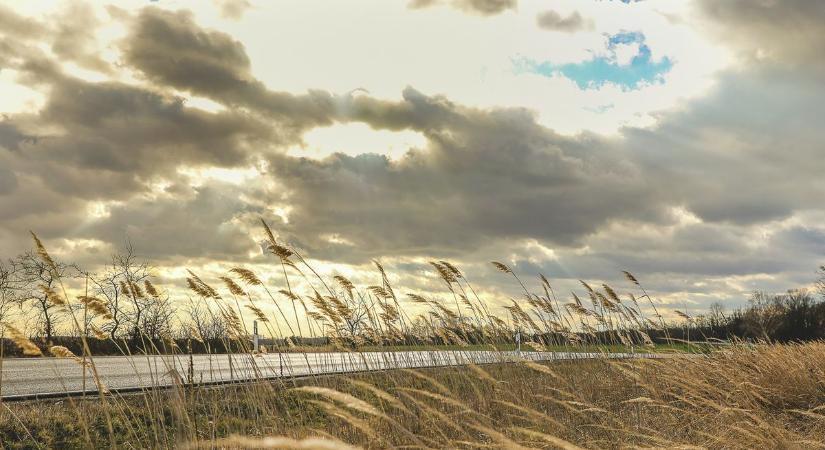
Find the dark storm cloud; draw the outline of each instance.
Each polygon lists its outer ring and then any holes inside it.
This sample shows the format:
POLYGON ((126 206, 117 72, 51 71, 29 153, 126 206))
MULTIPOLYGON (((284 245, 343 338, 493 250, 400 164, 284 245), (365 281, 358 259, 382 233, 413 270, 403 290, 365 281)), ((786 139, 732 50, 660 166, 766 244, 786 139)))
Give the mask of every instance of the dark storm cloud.
POLYGON ((174 176, 179 167, 233 167, 249 165, 251 148, 262 151, 278 139, 265 124, 241 112, 225 112, 211 113, 185 106, 182 100, 133 86, 111 82, 92 83, 60 75, 50 81, 50 92, 44 107, 36 114, 22 114, 14 116, 0 126, 0 143, 12 157, 9 162, 11 169, 40 177, 44 184, 65 195, 97 200, 123 199, 142 193, 151 182, 174 176))
POLYGON ((203 29, 194 22, 193 14, 188 11, 173 12, 150 7, 141 10, 132 24, 129 36, 124 43, 124 52, 126 61, 160 83, 218 95, 238 88, 239 84, 251 81, 250 62, 243 45, 225 33, 203 29))
POLYGON ((825 55, 825 2, 791 1, 736 1, 727 2, 701 1, 701 11, 710 28, 722 38, 721 42, 748 56, 743 66, 720 74, 716 88, 703 98, 695 100, 681 111, 663 115, 658 126, 652 130, 628 129, 624 133, 638 163, 668 173, 669 187, 687 208, 707 221, 727 221, 743 224, 756 223, 784 218, 800 210, 821 208, 820 200, 825 192, 825 185, 818 178, 825 166, 821 157, 825 152, 820 123, 825 111, 825 85, 822 81, 822 71, 825 55))
POLYGON ((799 210, 820 208, 825 189, 819 175, 825 168, 821 155, 825 154, 825 144, 820 138, 820 119, 825 113, 825 86, 819 80, 793 71, 770 68, 753 69, 746 78, 737 72, 723 76, 714 91, 682 111, 663 116, 658 126, 653 130, 629 129, 624 131, 625 141, 635 162, 641 166, 682 205, 706 221, 725 221, 748 224, 781 219, 799 210))
POLYGON ((17 14, 3 5, 0 5, 0 70, 15 68, 21 64, 21 57, 29 60, 42 57, 43 51, 35 45, 40 41, 48 39, 51 32, 47 25, 40 22, 17 14))
POLYGON ((279 127, 298 136, 302 131, 316 126, 331 125, 335 110, 335 101, 331 94, 321 91, 312 91, 304 95, 293 95, 288 93, 272 91, 251 75, 249 59, 242 44, 225 33, 201 28, 194 21, 192 14, 186 11, 172 12, 150 7, 143 9, 133 21, 130 35, 123 44, 125 61, 140 71, 149 79, 162 86, 170 86, 212 99, 229 106, 249 108, 265 114, 278 122, 279 127))
POLYGON ((393 105, 382 104, 381 114, 370 108, 356 108, 354 114, 374 126, 393 129, 401 126, 424 133, 430 141, 428 148, 412 151, 397 162, 380 155, 367 154, 354 157, 338 154, 321 161, 276 155, 270 159, 271 174, 287 188, 295 237, 309 248, 321 240, 321 236, 337 233, 355 243, 355 252, 421 254, 433 247, 452 254, 481 245, 488 239, 530 237, 572 246, 607 222, 620 217, 661 220, 661 197, 633 167, 621 162, 619 151, 593 137, 564 138, 538 125, 530 112, 518 109, 478 110, 463 107, 408 89, 404 92, 404 101, 393 105))
POLYGON ((810 263, 811 254, 808 250, 801 253, 787 242, 788 236, 797 232, 796 228, 784 229, 771 236, 763 236, 755 230, 733 224, 713 223, 697 223, 675 227, 671 230, 656 230, 627 226, 610 234, 605 233, 591 241, 593 251, 587 255, 569 259, 576 262, 576 273, 585 276, 603 277, 612 276, 620 268, 647 275, 667 273, 693 279, 707 277, 756 274, 798 270, 809 271, 816 267, 810 263))
MULTIPOLYGON (((0 258, 11 257, 30 248, 31 242, 26 237, 29 230, 34 230, 44 239, 70 237, 74 229, 87 218, 86 203, 83 199, 57 191, 46 185, 40 175, 12 155, 0 151, 0 164, 12 174, 14 186, 11 191, 2 192, 0 188, 0 258)), ((0 172, 0 180, 4 176, 0 172)), ((84 180, 87 184, 90 180, 84 180)))
POLYGON ((5 5, 0 4, 0 34, 5 34, 15 36, 24 39, 35 39, 41 37, 46 31, 46 27, 38 21, 20 15, 13 11, 5 5))
POLYGON ((111 66, 100 57, 95 33, 101 22, 89 4, 82 2, 66 3, 59 13, 37 20, 19 15, 0 4, 0 65, 5 65, 2 58, 12 56, 32 58, 35 54, 42 55, 42 49, 26 45, 34 41, 48 43, 53 53, 63 61, 72 61, 85 68, 108 74, 112 72, 111 66))
POLYGON ((13 150, 18 150, 21 144, 28 140, 32 139, 31 137, 24 134, 13 124, 7 120, 0 120, 0 149, 13 150))
MULTIPOLYGON (((189 15, 148 8, 137 17, 125 49, 131 63, 154 81, 266 114, 274 120, 287 115, 298 130, 338 122, 361 121, 377 129, 421 131, 429 140, 427 148, 414 151, 398 162, 378 155, 335 155, 323 161, 270 155, 270 173, 283 190, 268 194, 291 206, 290 224, 283 226, 292 239, 329 257, 360 260, 367 256, 390 253, 425 254, 434 250, 456 254, 496 239, 532 238, 562 246, 584 245, 586 237, 618 219, 660 223, 668 206, 682 206, 707 221, 747 225, 786 217, 799 209, 810 208, 820 192, 807 186, 800 171, 816 170, 809 157, 820 149, 812 138, 815 124, 808 119, 822 115, 811 81, 795 80, 777 84, 789 74, 761 70, 761 78, 742 80, 741 74, 729 74, 716 92, 681 112, 663 115, 657 129, 627 129, 622 143, 591 137, 563 138, 536 124, 530 113, 518 110, 473 110, 408 88, 401 102, 380 101, 365 95, 336 96, 318 91, 315 102, 304 96, 274 93, 250 75, 250 63, 242 45, 226 34, 199 28, 189 15), (355 247, 325 243, 323 237, 336 234, 352 242, 355 247), (792 122, 784 119, 803 103, 809 111, 792 122), (304 111, 307 104, 313 105, 312 113, 285 114, 287 110, 304 111), (792 138, 795 153, 789 156, 783 148, 792 138)), ((695 243, 700 249, 704 240, 697 236, 695 243)))
POLYGON ((80 66, 109 74, 112 70, 108 63, 99 57, 95 32, 97 28, 101 23, 88 3, 80 2, 73 2, 66 5, 64 10, 57 15, 54 21, 55 27, 52 48, 53 52, 61 58, 76 61, 80 66))
POLYGON ((415 9, 428 7, 445 4, 464 11, 482 15, 492 15, 501 13, 507 10, 516 9, 518 0, 411 0, 408 7, 415 9))
MULTIPOLYGON (((0 122, 0 247, 8 252, 29 227, 51 237, 95 239, 118 245, 127 235, 142 252, 161 262, 172 258, 241 259, 255 246, 245 230, 261 215, 272 219, 272 207, 284 206, 289 222, 271 221, 284 239, 309 250, 312 257, 360 263, 377 256, 428 256, 493 259, 513 254, 518 266, 529 272, 548 269, 555 275, 610 278, 626 267, 651 277, 659 288, 677 290, 711 276, 789 273, 797 280, 822 248, 822 229, 784 227, 761 247, 752 245, 756 230, 804 211, 821 210, 824 193, 820 118, 825 116, 825 92, 818 70, 822 48, 816 21, 799 15, 816 15, 818 7, 798 3, 799 13, 756 2, 742 4, 742 18, 725 6, 705 5, 705 15, 748 39, 722 39, 748 54, 766 49, 770 58, 751 58, 745 66, 721 74, 715 90, 675 111, 660 114, 657 125, 646 129, 627 128, 616 138, 559 135, 538 124, 532 113, 518 108, 473 109, 408 88, 400 101, 383 101, 360 93, 339 95, 317 90, 300 96, 276 91, 252 76, 251 63, 243 45, 228 34, 199 27, 192 14, 149 7, 127 18, 129 33, 120 46, 124 65, 137 71, 143 84, 83 81, 63 74, 54 59, 34 51, 24 38, 0 40, 0 66, 16 68, 25 82, 46 92, 46 102, 39 112, 13 115, 0 122), (319 161, 285 155, 282 148, 300 141, 304 132, 316 127, 358 121, 375 129, 420 132, 428 143, 395 161, 377 154, 335 155, 319 161), (260 158, 268 162, 266 179, 240 185, 209 182, 195 189, 177 169, 204 167, 246 167, 260 158), (228 108, 216 114, 191 107, 173 91, 209 98, 228 108), (540 261, 523 248, 525 239, 556 249, 561 260, 540 261), (681 206, 705 223, 677 226, 670 209, 681 206), (85 208, 90 200, 108 202, 109 215, 90 218, 85 208), (151 184, 161 181, 175 184, 159 194, 151 184), (776 27, 765 19, 775 13, 776 27)), ((448 2, 479 13, 492 14, 513 8, 516 2, 448 2)), ((546 23, 566 32, 588 24, 576 15, 544 18, 546 23)), ((27 21, 0 8, 0 25, 27 21)), ((730 289, 710 282, 697 290, 730 289)), ((25 26, 0 28, 24 35, 25 26)), ((44 45, 52 45, 54 35, 46 33, 44 45)))
POLYGON ((269 136, 267 127, 256 120, 241 113, 229 112, 212 113, 186 107, 183 100, 121 83, 92 83, 66 78, 55 82, 47 103, 40 113, 39 119, 63 128, 65 132, 52 136, 45 136, 28 151, 43 158, 68 161, 78 166, 143 175, 165 172, 182 164, 230 167, 244 163, 246 159, 244 145, 250 140, 264 142, 269 136))
POLYGON ((701 11, 710 22, 713 31, 724 37, 726 44, 734 46, 750 57, 758 61, 764 58, 781 63, 812 67, 825 68, 823 57, 825 50, 825 2, 804 0, 761 1, 743 0, 717 1, 711 0, 700 0, 701 11))
POLYGON ((176 257, 238 260, 244 258, 246 253, 257 248, 254 240, 235 219, 243 219, 248 222, 257 218, 261 212, 251 207, 240 199, 244 190, 234 185, 217 182, 211 182, 203 186, 192 188, 186 187, 176 190, 173 194, 163 193, 153 198, 136 199, 111 208, 109 215, 78 231, 76 235, 118 244, 127 237, 143 255, 156 261, 176 257))
POLYGON ((537 24, 540 28, 553 31, 572 32, 587 30, 592 30, 594 27, 593 21, 585 19, 576 11, 565 17, 555 11, 549 10, 539 14, 537 17, 537 24))
MULTIPOLYGON (((420 130, 429 140, 429 147, 411 152, 402 160, 392 161, 378 155, 336 155, 321 162, 280 156, 272 160, 272 174, 286 185, 292 209, 289 231, 294 239, 326 256, 358 259, 377 254, 460 254, 500 240, 534 237, 554 247, 589 245, 599 250, 587 257, 567 252, 568 268, 608 278, 623 266, 652 274, 681 274, 697 282, 708 276, 787 273, 793 280, 804 280, 809 267, 817 265, 817 256, 777 235, 758 250, 747 245, 756 227, 780 221, 802 211, 822 209, 825 186, 821 179, 825 149, 820 138, 820 118, 825 116, 825 88, 814 70, 822 59, 801 60, 791 51, 778 54, 794 65, 786 68, 778 58, 750 61, 746 70, 732 69, 721 75, 715 90, 679 110, 661 114, 657 125, 649 129, 626 128, 620 141, 584 137, 564 139, 533 123, 531 117, 516 110, 472 111, 438 97, 429 97, 408 89, 402 103, 379 102, 361 95, 347 102, 347 117, 379 128, 420 130), (662 210, 681 206, 704 221, 658 240, 655 229, 664 222, 662 210), (638 223, 634 236, 613 235, 614 243, 592 237, 614 222, 638 223), (355 249, 323 244, 321 237, 335 232, 356 244, 355 249)), ((816 35, 809 26, 800 42, 806 52, 817 53, 816 35)))
MULTIPOLYGON (((71 77, 62 72, 60 66, 45 53, 17 45, 3 48, 2 65, 17 70, 19 80, 46 93, 45 103, 37 112, 10 115, 0 122, 0 179, 0 201, 3 253, 20 251, 26 246, 21 238, 30 229, 35 229, 44 237, 75 238, 81 224, 96 220, 88 216, 87 201, 120 201, 131 203, 151 190, 153 183, 176 178, 179 167, 232 167, 249 165, 252 148, 258 153, 282 142, 280 135, 267 123, 242 111, 209 112, 187 106, 184 100, 163 91, 116 82, 90 82, 71 77)), ((225 245, 204 239, 203 249, 222 249, 225 245)), ((112 241, 122 242, 122 236, 112 241)))
MULTIPOLYGON (((5 195, 11 194, 15 191, 18 185, 17 177, 14 173, 8 166, 4 165, 0 165, 0 196, 5 195)), ((1 158, 0 162, 2 162, 1 158)))
MULTIPOLYGON (((142 253, 160 262, 177 255, 192 257, 208 255, 218 259, 232 252, 237 259, 243 259, 251 242, 244 234, 243 222, 227 223, 247 207, 240 199, 238 192, 223 186, 205 189, 194 195, 186 195, 186 188, 152 201, 152 183, 180 179, 176 171, 179 167, 209 166, 231 166, 246 160, 231 134, 232 121, 201 121, 201 116, 190 117, 182 111, 153 111, 149 117, 140 115, 138 107, 134 111, 108 110, 108 118, 96 127, 91 119, 82 126, 71 122, 69 112, 64 114, 68 134, 41 137, 34 143, 23 144, 16 153, 0 150, 3 168, 0 172, 0 254, 9 256, 27 249, 29 242, 23 238, 29 229, 36 230, 42 238, 95 239, 116 247, 131 236, 142 253), (111 216, 102 218, 89 216, 89 201, 99 201, 111 206, 111 216), (117 114, 124 123, 121 130, 115 123, 117 114)), ((77 253, 72 259, 82 259, 83 255, 77 253)), ((249 217, 245 222, 252 223, 255 218, 249 217)))

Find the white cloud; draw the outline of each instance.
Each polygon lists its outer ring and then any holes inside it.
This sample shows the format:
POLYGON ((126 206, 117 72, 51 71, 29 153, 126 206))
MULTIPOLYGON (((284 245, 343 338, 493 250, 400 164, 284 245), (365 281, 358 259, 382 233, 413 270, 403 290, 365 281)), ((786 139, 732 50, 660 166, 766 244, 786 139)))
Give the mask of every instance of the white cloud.
POLYGON ((359 154, 370 153, 383 154, 392 159, 397 159, 413 148, 424 148, 426 144, 426 139, 421 133, 407 130, 403 131, 375 130, 362 123, 350 123, 346 124, 338 124, 327 127, 316 128, 304 134, 303 139, 305 144, 291 147, 287 153, 294 156, 300 156, 320 159, 338 152, 354 156, 359 154))

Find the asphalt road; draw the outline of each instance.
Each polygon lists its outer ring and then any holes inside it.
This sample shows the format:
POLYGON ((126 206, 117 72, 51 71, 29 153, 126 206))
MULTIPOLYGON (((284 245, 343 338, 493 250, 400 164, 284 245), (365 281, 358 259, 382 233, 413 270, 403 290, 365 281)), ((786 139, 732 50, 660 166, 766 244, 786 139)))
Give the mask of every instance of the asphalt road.
MULTIPOLYGON (((124 391, 174 385, 176 379, 198 383, 218 383, 256 379, 301 376, 397 368, 419 368, 466 364, 470 362, 478 364, 512 361, 518 356, 513 352, 468 351, 412 351, 406 352, 324 353, 294 353, 259 355, 195 355, 191 358, 187 355, 165 356, 115 356, 94 358, 95 364, 105 387, 113 391, 120 390, 124 391)), ((88 369, 85 384, 81 364, 71 359, 45 358, 3 359, 0 383, 0 394, 4 399, 25 398, 36 396, 57 396, 68 393, 97 392, 97 387, 88 369)), ((538 352, 523 352, 521 357, 536 360, 562 360, 604 358, 605 354, 593 353, 538 352)), ((615 353, 608 356, 612 358, 637 357, 641 355, 615 353)))

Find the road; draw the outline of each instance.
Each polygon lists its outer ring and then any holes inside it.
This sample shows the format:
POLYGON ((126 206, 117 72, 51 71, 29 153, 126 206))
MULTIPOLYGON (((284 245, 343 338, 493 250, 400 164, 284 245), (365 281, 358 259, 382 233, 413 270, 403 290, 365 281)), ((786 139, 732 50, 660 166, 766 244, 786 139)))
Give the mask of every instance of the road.
MULTIPOLYGON (((410 351, 406 352, 322 353, 293 353, 258 355, 195 355, 191 358, 187 355, 163 356, 114 356, 94 358, 96 367, 105 387, 109 390, 127 392, 148 388, 173 386, 176 379, 198 383, 219 383, 266 378, 291 377, 397 368, 416 368, 458 365, 469 363, 482 364, 517 360, 516 352, 468 351, 410 351)), ((84 378, 81 364, 71 359, 61 358, 19 358, 3 360, 0 382, 0 396, 7 400, 40 397, 51 397, 84 392, 84 378)), ((562 360, 604 358, 606 354, 596 353, 537 352, 522 352, 521 357, 534 360, 562 360)), ((96 392, 97 388, 91 375, 91 370, 86 371, 85 392, 96 392)), ((625 358, 651 355, 612 353, 609 358, 625 358)))

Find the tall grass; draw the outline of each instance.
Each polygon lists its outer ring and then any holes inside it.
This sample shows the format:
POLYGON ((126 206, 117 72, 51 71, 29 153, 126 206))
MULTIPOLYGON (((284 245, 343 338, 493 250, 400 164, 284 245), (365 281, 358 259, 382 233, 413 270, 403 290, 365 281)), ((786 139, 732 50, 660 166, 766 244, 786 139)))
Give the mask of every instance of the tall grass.
MULTIPOLYGON (((325 281, 297 250, 279 242, 264 223, 269 249, 278 259, 283 289, 269 286, 248 268, 236 267, 220 278, 218 288, 191 271, 186 286, 208 306, 208 313, 225 325, 224 345, 241 353, 229 359, 231 368, 248 380, 219 387, 198 384, 190 364, 188 372, 172 359, 154 359, 153 385, 170 375, 171 386, 128 394, 108 393, 73 304, 98 309, 99 321, 106 321, 105 303, 87 295, 75 300, 63 290, 49 292, 49 299, 69 316, 83 342, 79 355, 63 345, 48 348, 52 357, 71 358, 94 379, 96 400, 70 397, 59 401, 0 403, 0 448, 173 448, 568 448, 822 448, 825 436, 825 344, 817 342, 802 345, 736 344, 705 354, 672 353, 665 358, 625 359, 602 358, 544 363, 510 352, 517 333, 525 350, 626 349, 655 348, 651 334, 665 324, 658 308, 633 274, 625 274, 639 293, 620 294, 608 285, 594 287, 582 281, 583 294, 564 301, 556 296, 548 279, 540 275, 536 293, 507 264, 492 263, 505 276, 512 277, 523 292, 508 304, 503 318, 477 292, 461 270, 446 260, 430 263, 449 294, 448 300, 397 292, 381 264, 375 262, 380 283, 360 288, 342 275, 325 281), (253 353, 244 311, 249 311, 273 337, 271 348, 253 353), (339 375, 300 374, 319 362, 354 369, 374 369, 339 375), (319 356, 317 347, 299 348, 300 336, 325 336, 336 355, 319 356), (416 346, 451 349, 455 353, 363 353, 359 349, 402 349, 416 346), (409 369, 386 369, 390 367, 440 366, 460 360, 478 362, 477 349, 491 350, 485 364, 409 369), (276 317, 268 316, 262 306, 267 302, 275 305, 276 317), (654 319, 649 319, 639 301, 650 304, 654 319), (264 379, 275 370, 284 377, 264 379)), ((170 335, 158 340, 143 335, 138 357, 150 361, 149 353, 170 353, 185 357, 191 351, 170 335)), ((21 351, 33 356, 43 352, 15 326, 5 323, 6 334, 21 351)), ((125 287, 131 297, 160 297, 152 283, 125 287)), ((55 263, 35 236, 37 251, 47 266, 55 263)), ((210 341, 191 329, 191 340, 210 341)), ((114 342, 128 355, 136 349, 114 342)))

